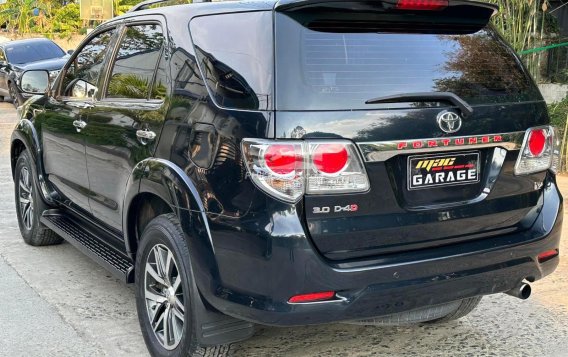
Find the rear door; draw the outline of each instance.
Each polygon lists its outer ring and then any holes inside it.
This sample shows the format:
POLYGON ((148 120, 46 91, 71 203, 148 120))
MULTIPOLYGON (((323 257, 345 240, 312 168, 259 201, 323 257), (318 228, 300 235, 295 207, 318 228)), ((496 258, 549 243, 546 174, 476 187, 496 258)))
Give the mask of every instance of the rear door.
POLYGON ((306 195, 305 204, 308 227, 315 245, 327 258, 341 260, 381 254, 399 253, 463 242, 525 229, 531 225, 540 196, 537 183, 542 181, 544 174, 520 177, 512 174, 520 143, 527 128, 548 123, 546 108, 539 92, 516 56, 493 29, 487 25, 493 9, 483 5, 461 2, 433 10, 398 9, 396 1, 319 3, 305 2, 278 5, 275 17, 276 68, 276 137, 310 139, 346 138, 358 143, 372 187, 368 193, 353 195, 306 195))
POLYGON ((84 133, 86 141, 86 158, 91 194, 89 199, 91 208, 94 215, 105 222, 117 231, 122 231, 122 206, 127 182, 135 166, 141 161, 153 155, 157 138, 161 130, 165 113, 166 97, 169 91, 167 66, 163 54, 165 42, 164 30, 166 27, 158 19, 138 17, 135 23, 127 23, 121 31, 116 52, 110 63, 108 77, 101 92, 101 98, 90 111, 88 117, 89 124, 84 133))

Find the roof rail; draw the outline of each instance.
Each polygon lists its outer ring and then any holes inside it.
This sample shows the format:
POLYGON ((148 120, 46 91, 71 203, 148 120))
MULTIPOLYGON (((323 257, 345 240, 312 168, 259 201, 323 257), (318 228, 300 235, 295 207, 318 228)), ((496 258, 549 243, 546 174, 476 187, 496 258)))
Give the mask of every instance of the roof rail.
POLYGON ((212 0, 147 0, 133 6, 132 8, 127 11, 127 13, 143 10, 149 9, 151 6, 155 5, 164 4, 161 6, 171 6, 185 4, 205 2, 209 2, 212 0))

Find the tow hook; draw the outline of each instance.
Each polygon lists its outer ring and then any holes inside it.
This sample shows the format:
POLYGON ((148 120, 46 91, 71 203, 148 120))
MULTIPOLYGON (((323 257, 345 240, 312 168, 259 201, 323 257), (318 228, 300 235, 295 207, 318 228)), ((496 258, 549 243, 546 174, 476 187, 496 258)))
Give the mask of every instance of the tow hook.
POLYGON ((505 292, 507 294, 520 299, 525 300, 529 298, 531 294, 531 288, 529 284, 525 283, 521 283, 521 284, 514 288, 510 290, 505 292))

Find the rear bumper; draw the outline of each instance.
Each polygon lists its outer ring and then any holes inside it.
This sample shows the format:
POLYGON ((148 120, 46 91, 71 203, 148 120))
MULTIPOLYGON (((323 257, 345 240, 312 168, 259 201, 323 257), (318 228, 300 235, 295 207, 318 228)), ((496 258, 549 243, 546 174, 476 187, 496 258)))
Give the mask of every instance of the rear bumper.
MULTIPOLYGON (((255 237, 242 237, 257 243, 253 248, 232 231, 231 240, 237 243, 230 244, 222 232, 214 236, 218 268, 223 284, 212 289, 199 288, 205 299, 217 309, 232 316, 262 324, 286 326, 324 323, 377 317, 476 296, 498 293, 512 289, 524 279, 531 281, 538 280, 553 272, 558 264, 558 257, 539 265, 537 255, 547 250, 559 248, 562 220, 562 198, 552 178, 543 189, 543 205, 532 227, 521 233, 493 237, 416 253, 395 263, 384 260, 337 264, 321 259, 304 235, 300 219, 284 221, 282 228, 274 219, 269 238, 257 232, 255 237), (304 304, 288 304, 288 299, 294 294, 334 290, 341 298, 336 301, 304 304)), ((256 227, 262 226, 262 222, 257 222, 256 227)))

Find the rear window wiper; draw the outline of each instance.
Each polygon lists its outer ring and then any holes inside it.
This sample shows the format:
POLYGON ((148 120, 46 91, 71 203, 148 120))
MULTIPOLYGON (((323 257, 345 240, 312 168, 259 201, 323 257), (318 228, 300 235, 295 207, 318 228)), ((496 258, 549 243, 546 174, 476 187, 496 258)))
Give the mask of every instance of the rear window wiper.
POLYGON ((473 108, 464 100, 455 94, 450 92, 422 92, 420 93, 410 93, 379 97, 367 100, 365 104, 399 103, 442 101, 449 102, 458 107, 461 111, 463 116, 466 117, 473 113, 473 108))

